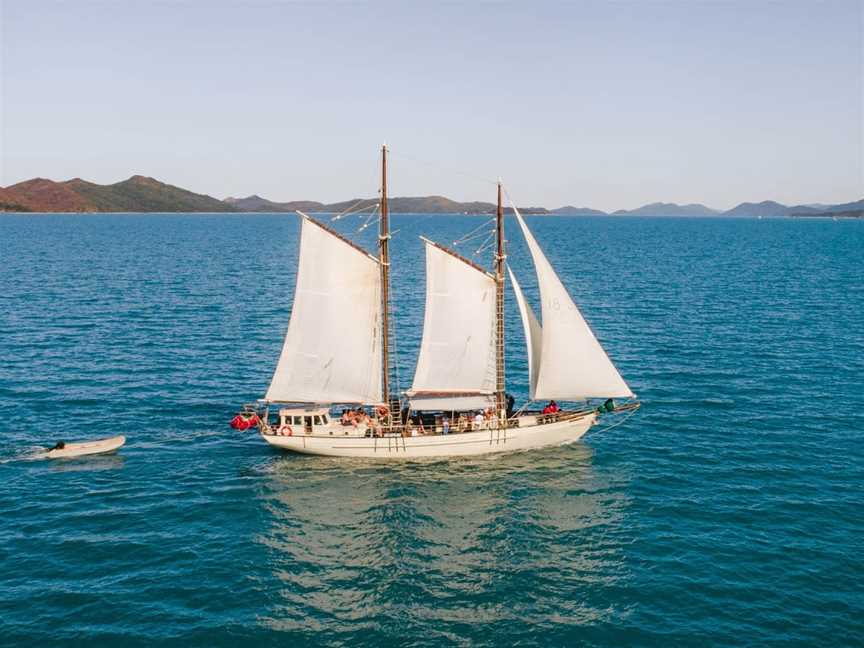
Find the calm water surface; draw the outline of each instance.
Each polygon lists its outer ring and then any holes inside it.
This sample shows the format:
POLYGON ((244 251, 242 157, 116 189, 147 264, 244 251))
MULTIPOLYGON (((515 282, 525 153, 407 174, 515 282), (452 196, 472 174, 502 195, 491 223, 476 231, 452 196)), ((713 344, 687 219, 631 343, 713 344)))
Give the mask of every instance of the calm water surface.
MULTIPOLYGON (((799 220, 533 218, 529 223, 600 338, 645 405, 635 420, 567 447, 479 460, 400 465, 337 461, 276 454, 254 435, 236 433, 226 425, 238 406, 262 395, 275 365, 289 313, 297 253, 297 217, 282 215, 0 216, 0 599, 0 645, 196 646, 329 644, 362 645, 862 645, 864 629, 864 223, 799 220), (36 445, 123 433, 129 444, 116 456, 52 463, 25 459, 36 445)), ((396 216, 394 262, 399 371, 403 388, 410 382, 422 325, 422 250, 417 234, 451 242, 483 221, 472 217, 396 216)), ((508 388, 523 399, 527 372, 519 317, 509 296, 508 388)), ((514 222, 510 261, 534 301, 537 285, 514 222)), ((369 229, 358 238, 372 245, 369 229)))

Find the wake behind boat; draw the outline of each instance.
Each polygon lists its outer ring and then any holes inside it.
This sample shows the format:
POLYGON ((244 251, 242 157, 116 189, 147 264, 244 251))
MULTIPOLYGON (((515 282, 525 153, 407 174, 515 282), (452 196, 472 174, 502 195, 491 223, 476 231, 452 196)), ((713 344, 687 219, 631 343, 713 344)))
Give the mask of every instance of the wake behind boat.
POLYGON ((451 249, 425 238, 426 260, 426 299, 423 335, 412 387, 400 395, 391 391, 389 215, 387 193, 387 146, 382 151, 378 256, 374 256, 323 223, 302 212, 300 252, 294 301, 282 352, 265 398, 238 414, 230 424, 237 429, 257 427, 265 441, 278 448, 313 455, 398 459, 463 456, 546 447, 577 441, 603 416, 634 413, 640 404, 595 337, 516 208, 510 201, 534 264, 540 290, 542 322, 528 303, 511 268, 507 267, 522 320, 528 354, 530 401, 515 412, 513 399, 506 393, 504 312, 505 250, 502 185, 498 182, 493 266, 491 272, 451 249), (560 409, 555 400, 584 403, 579 407, 560 409), (536 401, 550 401, 544 410, 528 409, 536 401), (332 408, 342 405, 342 417, 334 418, 332 408), (271 406, 279 407, 272 421, 271 406), (628 400, 617 406, 614 398, 628 400))

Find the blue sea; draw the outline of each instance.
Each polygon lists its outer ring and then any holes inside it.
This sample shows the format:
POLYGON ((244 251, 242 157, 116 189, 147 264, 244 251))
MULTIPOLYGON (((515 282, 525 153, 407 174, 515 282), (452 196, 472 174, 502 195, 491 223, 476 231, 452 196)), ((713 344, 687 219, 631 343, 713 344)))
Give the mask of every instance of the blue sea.
MULTIPOLYGON (((403 464, 345 461, 278 454, 257 437, 227 427, 239 406, 264 395, 287 325, 295 276, 299 228, 296 215, 0 215, 0 646, 199 646, 392 645, 709 646, 864 645, 864 221, 530 217, 528 222, 599 338, 644 405, 632 420, 566 447, 480 459, 403 464), (128 443, 118 455, 59 462, 29 460, 37 445, 126 434, 128 443)), ((409 386, 421 333, 424 283, 420 233, 446 244, 484 223, 484 217, 396 215, 393 219, 394 312, 400 385, 409 386)), ((508 299, 508 389, 524 401, 527 371, 521 325, 511 295, 508 299)), ((521 236, 509 217, 510 263, 536 304, 536 281, 521 236)), ((375 233, 355 217, 337 222, 340 229, 371 247, 375 233)), ((470 257, 481 240, 457 248, 470 257)))

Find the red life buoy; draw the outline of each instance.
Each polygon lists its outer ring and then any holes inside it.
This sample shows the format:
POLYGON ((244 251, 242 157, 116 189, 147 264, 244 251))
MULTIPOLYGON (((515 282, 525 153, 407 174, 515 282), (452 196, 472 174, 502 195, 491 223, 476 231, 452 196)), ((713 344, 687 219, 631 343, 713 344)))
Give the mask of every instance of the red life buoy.
POLYGON ((278 428, 278 434, 284 436, 293 436, 293 431, 290 425, 283 425, 278 428))

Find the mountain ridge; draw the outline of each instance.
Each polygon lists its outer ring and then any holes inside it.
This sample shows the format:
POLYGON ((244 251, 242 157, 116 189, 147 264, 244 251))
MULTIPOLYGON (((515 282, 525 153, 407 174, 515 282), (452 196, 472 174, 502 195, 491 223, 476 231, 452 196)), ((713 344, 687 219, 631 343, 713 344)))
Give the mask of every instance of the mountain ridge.
POLYGON ((107 185, 101 185, 78 178, 60 182, 39 178, 24 181, 3 189, 5 201, 13 201, 27 207, 28 211, 51 212, 221 212, 238 211, 223 201, 203 194, 199 194, 141 175, 133 175, 128 179, 107 185))
POLYGON ((718 210, 711 209, 704 205, 697 203, 693 203, 682 205, 671 203, 655 202, 643 206, 633 210, 618 210, 612 213, 612 215, 632 216, 715 216, 721 214, 718 210))
MULTIPOLYGON (((226 212, 230 213, 303 211, 313 213, 337 213, 351 209, 368 209, 377 204, 377 198, 360 198, 332 203, 305 200, 282 202, 272 201, 255 194, 245 197, 229 197, 222 200, 165 183, 145 175, 134 175, 129 178, 112 184, 101 185, 78 178, 59 182, 43 178, 34 178, 0 189, 0 211, 33 212, 123 212, 142 213, 165 212, 226 212)), ((743 202, 726 211, 716 210, 699 203, 684 204, 655 202, 630 210, 621 209, 613 212, 569 205, 551 209, 543 207, 520 207, 521 212, 527 214, 596 216, 673 216, 690 217, 717 216, 740 217, 814 216, 840 214, 846 217, 864 217, 864 199, 856 201, 831 205, 819 203, 788 206, 775 201, 743 202)), ((440 195, 424 196, 397 196, 389 199, 390 211, 394 213, 418 213, 441 214, 449 213, 480 214, 494 213, 495 206, 492 202, 476 201, 459 202, 440 195)), ((512 214, 511 207, 504 211, 512 214)))

